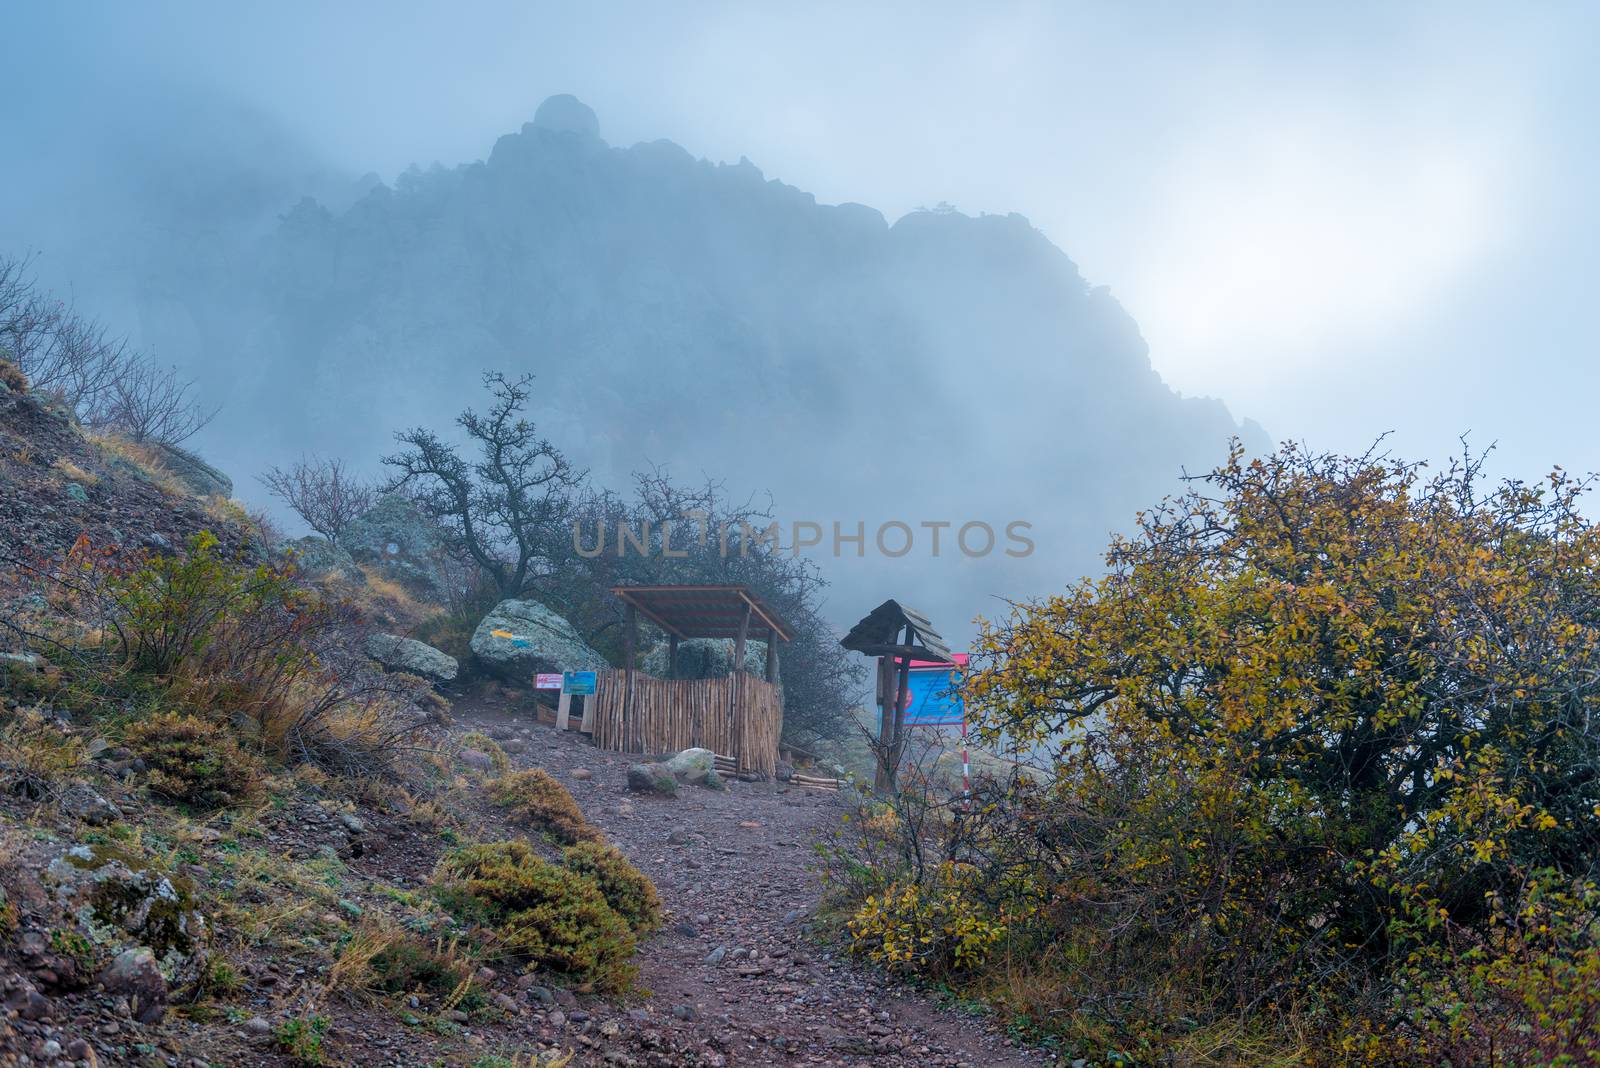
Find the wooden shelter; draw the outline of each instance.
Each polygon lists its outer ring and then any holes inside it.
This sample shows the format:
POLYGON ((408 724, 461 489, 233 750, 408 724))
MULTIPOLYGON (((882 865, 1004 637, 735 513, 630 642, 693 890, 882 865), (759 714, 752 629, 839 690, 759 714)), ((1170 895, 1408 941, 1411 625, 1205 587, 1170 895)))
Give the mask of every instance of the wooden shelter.
POLYGON ((876 747, 877 765, 875 788, 878 793, 893 793, 906 736, 905 717, 912 661, 954 663, 954 658, 945 640, 934 628, 925 615, 891 598, 873 610, 853 627, 840 643, 844 648, 878 658, 877 694, 880 705, 880 731, 876 747))
POLYGON ((709 748, 732 759, 738 771, 770 776, 775 772, 783 709, 778 691, 779 643, 794 639, 790 626, 752 591, 743 585, 676 586, 618 586, 611 590, 625 605, 624 666, 620 671, 602 672, 598 681, 593 736, 596 746, 620 751, 665 752, 695 746, 709 748), (696 638, 732 640, 734 644, 730 674, 724 679, 677 679, 679 641, 696 638), (641 614, 668 636, 667 679, 657 679, 637 669, 638 619, 641 614), (747 641, 754 636, 766 639, 763 678, 743 670, 747 641))

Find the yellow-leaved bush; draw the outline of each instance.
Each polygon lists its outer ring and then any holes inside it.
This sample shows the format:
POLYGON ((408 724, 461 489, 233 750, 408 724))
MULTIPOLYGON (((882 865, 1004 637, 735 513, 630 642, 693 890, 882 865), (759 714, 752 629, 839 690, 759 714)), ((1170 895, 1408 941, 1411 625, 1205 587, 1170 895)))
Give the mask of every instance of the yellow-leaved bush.
POLYGON ((1497 1063, 1494 1050, 1521 1049, 1520 1063, 1597 1064, 1597 936, 1592 886, 1600 864, 1600 535, 1579 510, 1584 484, 1558 472, 1542 484, 1483 487, 1480 458, 1468 457, 1436 477, 1385 456, 1334 457, 1292 447, 1253 461, 1239 452, 1183 495, 1139 516, 1137 533, 1112 543, 1105 573, 983 625, 968 689, 968 711, 981 743, 1017 756, 1019 774, 978 782, 970 809, 915 780, 893 800, 898 829, 866 831, 836 851, 835 888, 856 907, 850 933, 859 947, 929 977, 948 974, 954 954, 929 952, 965 914, 1005 929, 966 982, 1084 1056, 1139 1061, 1497 1063), (1516 1042, 1466 1041, 1496 1029, 1516 1042))

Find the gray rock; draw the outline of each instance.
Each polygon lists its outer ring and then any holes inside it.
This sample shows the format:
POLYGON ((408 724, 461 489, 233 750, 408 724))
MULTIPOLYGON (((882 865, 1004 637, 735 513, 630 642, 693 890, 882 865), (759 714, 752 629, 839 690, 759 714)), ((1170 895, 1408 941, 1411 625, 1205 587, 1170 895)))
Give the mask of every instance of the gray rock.
POLYGON ((255 1016, 243 1021, 242 1028, 247 1034, 259 1037, 263 1037, 272 1034, 273 1026, 266 1018, 255 1016))
POLYGON ((0 667, 11 665, 31 669, 39 669, 42 665, 44 660, 36 654, 27 652, 0 652, 0 667))
POLYGON ((313 578, 332 578, 353 585, 365 585, 368 577, 358 566, 349 552, 320 536, 308 536, 282 543, 277 547, 280 553, 286 555, 293 553, 296 566, 301 574, 313 578))
POLYGON ((156 445, 155 449, 162 465, 182 486, 197 496, 227 498, 232 496, 233 484, 229 477, 193 453, 175 446, 156 445))
POLYGON ((68 497, 79 502, 86 502, 88 498, 87 492, 81 483, 75 482, 68 482, 65 488, 65 492, 68 497))
POLYGON ((718 946, 708 953, 703 962, 707 965, 713 966, 720 965, 727 955, 727 948, 724 946, 718 946))
POLYGON ((499 674, 524 680, 533 673, 600 669, 608 666, 605 658, 586 644, 573 626, 564 618, 537 602, 522 600, 506 600, 499 603, 479 624, 470 642, 473 653, 489 668, 499 674), (497 630, 512 633, 516 638, 497 637, 492 633, 497 630))
POLYGON ((76 782, 63 791, 58 800, 58 806, 64 814, 94 826, 102 826, 122 818, 122 813, 116 805, 106 799, 85 783, 76 782))
POLYGON ((490 754, 480 750, 469 748, 464 748, 458 754, 458 759, 466 766, 485 773, 492 772, 494 767, 494 761, 490 754))
POLYGON ((630 791, 670 797, 676 796, 677 788, 677 779, 661 764, 634 764, 629 767, 627 774, 627 787, 630 791))
POLYGON ((439 528, 411 502, 402 496, 390 494, 383 497, 365 514, 349 524, 341 535, 341 545, 357 563, 376 564, 381 572, 423 597, 442 603, 449 590, 443 565, 447 557, 439 528))
POLYGON ((44 874, 58 904, 76 918, 85 935, 98 944, 132 943, 151 951, 164 979, 176 986, 191 986, 200 979, 206 962, 208 931, 205 921, 185 883, 144 866, 137 857, 114 847, 101 845, 76 845, 52 862, 44 874))
POLYGON ((715 774, 715 755, 712 750, 703 748, 689 748, 679 752, 665 762, 664 767, 680 782, 693 785, 705 784, 708 775, 715 774))
POLYGON ((130 1015, 141 1023, 150 1024, 160 1021, 166 1010, 168 987, 151 949, 141 946, 121 952, 101 974, 100 981, 109 994, 126 998, 130 1008, 130 1015))
POLYGON ((425 643, 413 639, 385 633, 375 633, 368 636, 366 646, 367 654, 387 668, 412 673, 437 682, 451 682, 457 677, 459 666, 455 658, 425 643))

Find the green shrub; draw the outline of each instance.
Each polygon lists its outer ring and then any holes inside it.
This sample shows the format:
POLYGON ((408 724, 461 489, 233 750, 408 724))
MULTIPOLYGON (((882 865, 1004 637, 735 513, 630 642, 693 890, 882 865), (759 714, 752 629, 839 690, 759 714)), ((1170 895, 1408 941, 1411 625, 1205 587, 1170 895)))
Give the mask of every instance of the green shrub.
POLYGON ((605 990, 624 990, 635 972, 630 962, 636 943, 630 926, 609 904, 593 879, 543 861, 524 841, 504 841, 464 847, 442 860, 435 874, 435 892, 441 903, 457 917, 488 931, 505 950, 536 964, 586 979, 605 990))
POLYGON ((202 809, 216 809, 230 806, 251 798, 260 785, 262 773, 260 762, 238 745, 227 729, 193 716, 176 713, 162 713, 128 726, 123 741, 146 763, 148 787, 157 795, 202 809))
POLYGON ((566 844, 599 839, 599 832, 588 825, 579 807, 568 791, 543 769, 531 769, 505 775, 490 785, 490 792, 496 803, 508 809, 513 819, 547 833, 566 844))
POLYGON ((598 885, 608 904, 626 921, 637 935, 660 928, 663 919, 660 901, 653 883, 613 845, 596 841, 584 841, 568 847, 563 854, 563 862, 568 869, 591 879, 598 885))
POLYGON ((286 1020, 276 1028, 274 1035, 277 1045, 283 1053, 296 1063, 311 1066, 318 1066, 325 1063, 325 1055, 322 1044, 323 1038, 331 1026, 326 1016, 314 1015, 309 1017, 286 1020))
POLYGON ((505 775, 511 768, 510 758, 499 744, 483 732, 472 731, 462 735, 459 741, 461 749, 471 749, 486 753, 490 757, 495 775, 505 775))

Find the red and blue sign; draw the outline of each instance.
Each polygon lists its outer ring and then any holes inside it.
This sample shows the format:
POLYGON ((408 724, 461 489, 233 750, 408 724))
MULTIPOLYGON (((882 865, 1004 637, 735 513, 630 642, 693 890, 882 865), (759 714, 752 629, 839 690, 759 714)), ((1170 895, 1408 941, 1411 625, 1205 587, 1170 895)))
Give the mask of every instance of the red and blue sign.
POLYGON ((907 704, 904 723, 908 726, 958 726, 964 724, 964 707, 962 691, 967 654, 955 654, 955 664, 918 661, 912 663, 908 678, 907 704))

